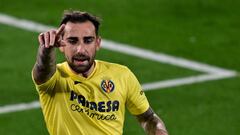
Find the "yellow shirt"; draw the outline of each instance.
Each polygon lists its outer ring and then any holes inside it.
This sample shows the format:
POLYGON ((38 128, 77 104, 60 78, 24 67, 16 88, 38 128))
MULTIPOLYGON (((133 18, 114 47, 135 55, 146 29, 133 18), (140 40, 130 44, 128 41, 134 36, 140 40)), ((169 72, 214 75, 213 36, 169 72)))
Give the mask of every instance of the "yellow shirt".
POLYGON ((39 94, 40 102, 48 130, 51 135, 118 135, 122 134, 123 126, 124 123, 125 105, 133 115, 143 114, 149 107, 149 104, 144 94, 138 81, 132 72, 127 67, 120 65, 96 60, 94 69, 90 76, 86 78, 76 74, 74 74, 66 62, 57 65, 57 69, 53 76, 46 82, 38 86, 34 81, 37 90, 39 94))

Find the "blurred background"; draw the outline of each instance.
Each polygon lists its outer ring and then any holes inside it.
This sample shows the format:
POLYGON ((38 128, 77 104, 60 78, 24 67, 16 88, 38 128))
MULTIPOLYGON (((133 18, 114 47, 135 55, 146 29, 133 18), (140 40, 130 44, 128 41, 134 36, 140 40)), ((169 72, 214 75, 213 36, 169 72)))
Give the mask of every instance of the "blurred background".
MULTIPOLYGON (((239 12, 240 1, 234 0, 123 0, 119 1, 113 0, 89 0, 85 1, 79 0, 33 0, 29 1, 11 0, 0 0, 0 14, 8 15, 20 19, 25 19, 45 25, 50 26, 57 27, 63 12, 66 9, 74 9, 83 11, 87 11, 102 18, 102 24, 100 30, 100 35, 105 39, 160 53, 164 53, 176 57, 182 58, 207 64, 237 72, 240 70, 240 42, 239 37, 240 25, 239 12)), ((239 86, 240 78, 238 74, 233 77, 185 85, 151 89, 145 92, 152 107, 165 123, 170 135, 237 135, 240 131, 240 111, 239 107, 240 103, 240 84, 239 86)), ((34 63, 38 46, 37 37, 39 33, 15 27, 10 24, 1 23, 0 21, 0 104, 0 108, 10 104, 28 103, 38 100, 38 96, 31 79, 31 69, 34 63)), ((98 52, 97 59, 99 59, 126 65, 136 74, 141 84, 191 76, 196 76, 204 73, 197 71, 183 68, 113 51, 107 49, 103 49, 98 52)), ((48 134, 41 111, 39 108, 35 109, 5 113, 0 113, 0 135, 43 135, 48 134)), ((135 119, 127 111, 124 130, 124 135, 144 134, 144 132, 135 119)), ((64 60, 61 54, 57 54, 59 63, 64 60)), ((5 20, 1 16, 0 20, 5 20)))

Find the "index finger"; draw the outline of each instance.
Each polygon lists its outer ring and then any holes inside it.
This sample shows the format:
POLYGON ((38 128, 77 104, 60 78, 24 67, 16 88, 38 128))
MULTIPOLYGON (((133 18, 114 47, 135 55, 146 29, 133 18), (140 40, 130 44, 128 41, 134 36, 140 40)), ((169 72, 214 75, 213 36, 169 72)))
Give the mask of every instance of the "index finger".
POLYGON ((56 35, 57 36, 61 35, 63 33, 65 26, 65 24, 62 24, 58 29, 56 35))

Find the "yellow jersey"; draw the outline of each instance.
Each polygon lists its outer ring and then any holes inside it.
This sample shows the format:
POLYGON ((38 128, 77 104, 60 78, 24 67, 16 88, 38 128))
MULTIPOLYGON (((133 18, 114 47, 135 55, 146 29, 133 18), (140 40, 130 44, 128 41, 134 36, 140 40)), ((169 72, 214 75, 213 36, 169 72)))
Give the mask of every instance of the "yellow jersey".
POLYGON ((149 104, 145 95, 144 94, 138 81, 132 72, 127 67, 117 64, 96 60, 95 61, 95 66, 93 72, 86 78, 80 75, 75 74, 70 68, 67 62, 57 64, 57 68, 55 73, 49 80, 42 84, 38 85, 34 82, 37 90, 39 94, 39 98, 44 117, 48 130, 51 135, 118 135, 122 134, 125 114, 125 105, 131 113, 131 114, 136 115, 144 113, 149 108, 149 104))

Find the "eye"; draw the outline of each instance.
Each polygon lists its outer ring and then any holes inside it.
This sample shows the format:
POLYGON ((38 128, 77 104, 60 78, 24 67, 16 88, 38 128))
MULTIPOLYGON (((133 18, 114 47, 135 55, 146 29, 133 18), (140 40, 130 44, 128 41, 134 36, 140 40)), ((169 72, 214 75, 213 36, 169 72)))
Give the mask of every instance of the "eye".
POLYGON ((73 45, 77 44, 78 40, 76 39, 69 39, 67 40, 68 42, 69 43, 73 45))
POLYGON ((94 41, 94 37, 84 37, 84 39, 83 39, 85 44, 90 44, 94 41))

